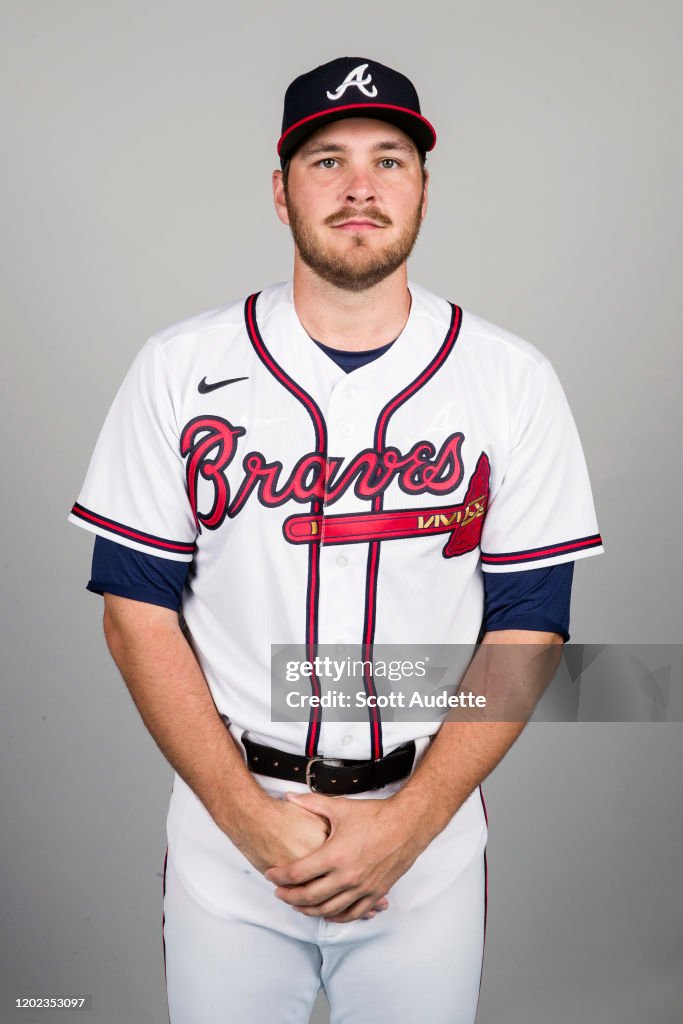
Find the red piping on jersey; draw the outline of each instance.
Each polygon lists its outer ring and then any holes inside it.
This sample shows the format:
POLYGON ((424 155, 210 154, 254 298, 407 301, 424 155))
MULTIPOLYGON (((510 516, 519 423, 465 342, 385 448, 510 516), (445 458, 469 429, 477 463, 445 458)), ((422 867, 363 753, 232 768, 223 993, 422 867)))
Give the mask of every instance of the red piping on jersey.
POLYGON ((186 543, 167 540, 149 534, 134 530, 117 522, 96 514, 76 502, 70 512, 77 517, 103 527, 110 531, 156 548, 188 554, 192 554, 196 547, 195 543, 186 543))
POLYGON ((279 156, 284 141, 293 131, 302 125, 332 113, 351 110, 363 110, 374 109, 393 110, 410 115, 427 126, 432 134, 432 143, 428 150, 433 149, 436 143, 436 132, 432 124, 422 115, 409 108, 391 104, 375 103, 358 103, 331 107, 307 116, 301 119, 291 126, 283 133, 278 142, 277 151, 279 156))
MULTIPOLYGON (((442 366, 452 350, 457 339, 462 319, 462 310, 452 303, 451 320, 447 334, 437 354, 416 379, 390 400, 379 415, 375 429, 374 448, 378 454, 384 450, 389 422, 394 412, 424 386, 442 366)), ((376 618, 377 583, 381 540, 369 543, 366 584, 365 617, 363 633, 363 660, 371 664, 376 618)), ((370 706, 369 711, 371 735, 371 758, 377 759, 383 756, 380 708, 370 706)), ((371 668, 366 668, 364 674, 365 689, 368 695, 376 695, 371 668)), ((381 492, 372 499, 372 512, 382 512, 384 494, 381 492)))
POLYGON ((551 557, 561 554, 597 546, 602 544, 601 534, 596 534, 564 543, 536 549, 528 549, 524 551, 495 554, 481 553, 481 561, 485 564, 507 564, 551 557))
MULTIPOLYGON (((313 398, 291 378, 270 354, 259 331, 255 314, 255 308, 259 293, 254 293, 245 302, 245 319, 249 338, 258 356, 272 375, 305 407, 313 423, 315 434, 315 453, 326 459, 327 439, 326 424, 319 408, 313 398)), ((306 600, 306 635, 307 657, 314 664, 317 648, 317 620, 318 610, 320 545, 311 545, 309 552, 307 593, 306 600)), ((310 712, 308 733, 306 741, 306 757, 316 756, 319 741, 322 710, 318 707, 313 707, 310 712)), ((321 516, 323 507, 321 499, 315 498, 311 502, 310 515, 321 516)), ((314 671, 310 677, 313 694, 319 697, 321 693, 320 683, 314 671)))
POLYGON ((259 293, 255 293, 246 300, 246 313, 250 339, 261 359, 276 379, 295 395, 306 408, 313 422, 316 434, 316 444, 314 452, 325 455, 326 426, 321 412, 313 398, 284 371, 271 355, 266 347, 257 325, 255 315, 255 306, 259 293))

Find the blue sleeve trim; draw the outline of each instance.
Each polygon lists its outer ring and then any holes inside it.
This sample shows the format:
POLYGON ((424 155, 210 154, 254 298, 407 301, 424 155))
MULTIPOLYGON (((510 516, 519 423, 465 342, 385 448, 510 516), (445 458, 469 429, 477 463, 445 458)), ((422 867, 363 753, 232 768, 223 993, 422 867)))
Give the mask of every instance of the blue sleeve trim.
POLYGON ((127 598, 168 608, 174 611, 179 611, 179 606, 174 596, 147 588, 139 588, 127 586, 111 582, 91 580, 86 587, 88 591, 100 595, 108 593, 127 598))
POLYGON ((183 562, 141 552, 98 535, 95 539, 93 554, 91 576, 87 589, 96 594, 110 593, 120 596, 159 605, 176 611, 180 610, 183 592, 190 566, 190 562, 183 562))
POLYGON ((486 632, 509 629, 528 630, 557 633, 561 635, 566 643, 569 639, 570 634, 562 625, 552 620, 531 614, 527 615, 515 615, 511 613, 507 616, 503 616, 499 619, 491 619, 486 626, 486 632))
POLYGON ((569 628, 570 608, 574 563, 567 562, 545 568, 506 573, 484 573, 485 596, 484 631, 506 629, 525 629, 559 633, 566 643, 570 637, 569 628))

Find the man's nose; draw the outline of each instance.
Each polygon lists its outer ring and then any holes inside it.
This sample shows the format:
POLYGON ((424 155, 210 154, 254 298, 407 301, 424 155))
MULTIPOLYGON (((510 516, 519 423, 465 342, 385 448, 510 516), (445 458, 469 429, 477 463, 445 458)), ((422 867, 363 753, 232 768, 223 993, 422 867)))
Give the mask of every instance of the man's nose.
POLYGON ((376 190, 370 174, 366 170, 358 169, 351 172, 350 178, 345 184, 345 197, 347 202, 351 204, 356 203, 367 203, 376 200, 376 190))

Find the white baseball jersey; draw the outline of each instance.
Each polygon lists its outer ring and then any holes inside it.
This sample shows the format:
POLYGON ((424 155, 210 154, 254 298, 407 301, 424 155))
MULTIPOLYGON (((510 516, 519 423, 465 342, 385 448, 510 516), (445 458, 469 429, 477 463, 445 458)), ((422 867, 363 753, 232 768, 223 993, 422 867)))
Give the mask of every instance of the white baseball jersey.
POLYGON ((296 752, 346 758, 378 757, 424 730, 424 724, 382 723, 379 709, 370 709, 367 724, 326 723, 322 709, 312 709, 309 722, 270 722, 271 644, 305 643, 310 653, 323 644, 475 643, 482 622, 484 573, 542 567, 602 552, 585 459, 571 411, 552 364, 535 346, 411 283, 412 304, 406 327, 387 353, 347 375, 307 336, 294 310, 291 282, 268 287, 258 295, 196 316, 153 335, 139 352, 109 411, 70 521, 139 551, 193 563, 181 608, 218 711, 255 739, 296 752))

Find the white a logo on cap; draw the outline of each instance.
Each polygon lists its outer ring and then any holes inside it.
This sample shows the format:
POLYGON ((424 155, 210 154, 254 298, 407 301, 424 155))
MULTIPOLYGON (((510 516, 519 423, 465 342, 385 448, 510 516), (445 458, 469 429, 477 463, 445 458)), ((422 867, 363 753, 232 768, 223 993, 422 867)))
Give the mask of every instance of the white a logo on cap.
POLYGON ((377 96, 377 88, 373 85, 371 89, 365 88, 372 83, 372 75, 363 76, 369 64, 365 63, 352 70, 334 92, 328 91, 326 94, 328 99, 333 100, 339 99, 349 87, 353 86, 359 89, 359 91, 369 98, 373 98, 377 96))

